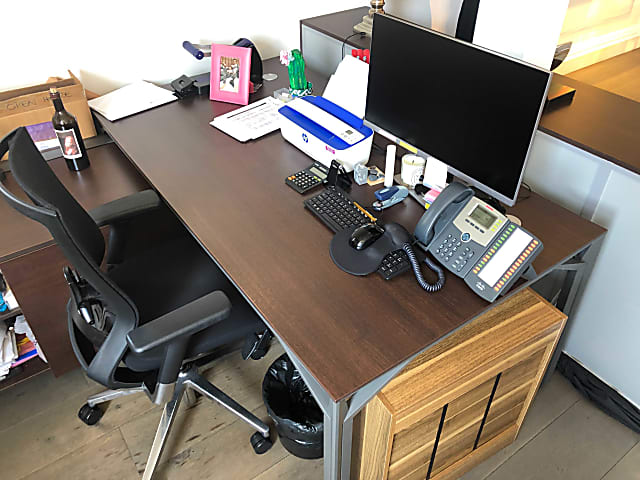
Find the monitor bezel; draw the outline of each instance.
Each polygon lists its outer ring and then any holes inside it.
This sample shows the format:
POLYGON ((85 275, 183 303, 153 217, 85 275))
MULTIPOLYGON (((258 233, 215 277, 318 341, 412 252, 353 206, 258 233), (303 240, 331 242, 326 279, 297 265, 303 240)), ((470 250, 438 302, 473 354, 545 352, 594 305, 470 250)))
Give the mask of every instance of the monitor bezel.
MULTIPOLYGON (((533 127, 529 143, 515 191, 513 197, 509 197, 502 193, 454 168, 446 162, 434 156, 366 119, 366 108, 365 113, 364 124, 380 135, 412 152, 423 156, 436 158, 447 166, 447 171, 459 179, 489 195, 508 206, 514 206, 516 202, 523 179, 535 135, 545 106, 549 88, 554 73, 547 69, 478 45, 458 39, 454 37, 422 26, 397 17, 386 14, 384 16, 407 25, 461 44, 473 48, 477 49, 540 71, 548 74, 548 78, 535 123, 533 127)), ((375 13, 372 34, 372 43, 375 33, 375 19, 382 14, 375 13)))

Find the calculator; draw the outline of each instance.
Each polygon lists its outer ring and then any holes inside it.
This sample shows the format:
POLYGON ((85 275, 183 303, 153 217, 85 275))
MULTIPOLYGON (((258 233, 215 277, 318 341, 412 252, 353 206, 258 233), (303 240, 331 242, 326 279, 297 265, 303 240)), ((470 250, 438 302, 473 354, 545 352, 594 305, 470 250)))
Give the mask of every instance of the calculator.
POLYGON ((318 162, 314 162, 314 164, 296 173, 289 176, 285 179, 285 183, 298 192, 298 193, 303 194, 312 189, 322 184, 327 177, 329 169, 324 165, 318 162))

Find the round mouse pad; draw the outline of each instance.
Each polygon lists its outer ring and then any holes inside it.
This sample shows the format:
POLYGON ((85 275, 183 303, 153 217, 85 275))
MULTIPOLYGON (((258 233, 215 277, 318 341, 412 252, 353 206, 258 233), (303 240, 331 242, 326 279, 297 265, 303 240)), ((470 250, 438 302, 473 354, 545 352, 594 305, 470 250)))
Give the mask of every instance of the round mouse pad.
POLYGON ((384 234, 366 249, 358 251, 349 244, 349 240, 353 232, 358 227, 352 227, 341 231, 335 234, 330 244, 330 255, 336 265, 342 270, 353 275, 367 275, 376 271, 382 260, 387 253, 394 250, 393 243, 388 236, 384 234))

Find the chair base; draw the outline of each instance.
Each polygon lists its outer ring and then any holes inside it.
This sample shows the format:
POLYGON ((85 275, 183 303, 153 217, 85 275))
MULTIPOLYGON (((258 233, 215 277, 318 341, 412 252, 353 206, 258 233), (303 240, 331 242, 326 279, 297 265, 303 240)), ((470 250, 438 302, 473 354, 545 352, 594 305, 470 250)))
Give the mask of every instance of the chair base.
MULTIPOLYGON (((183 367, 173 388, 173 393, 169 401, 164 404, 161 418, 147 462, 143 476, 143 480, 151 480, 163 451, 178 409, 183 398, 191 406, 196 400, 196 392, 205 397, 218 403, 255 429, 256 431, 251 437, 251 443, 256 453, 260 454, 269 450, 272 445, 269 426, 262 421, 208 381, 198 372, 198 367, 192 364, 183 367)), ((97 405, 121 397, 136 393, 143 392, 147 393, 153 401, 155 396, 149 394, 144 387, 130 389, 116 390, 109 390, 89 397, 87 404, 81 410, 81 414, 85 409, 83 420, 88 424, 94 424, 85 421, 85 418, 96 418, 91 416, 91 409, 95 410, 97 405)))

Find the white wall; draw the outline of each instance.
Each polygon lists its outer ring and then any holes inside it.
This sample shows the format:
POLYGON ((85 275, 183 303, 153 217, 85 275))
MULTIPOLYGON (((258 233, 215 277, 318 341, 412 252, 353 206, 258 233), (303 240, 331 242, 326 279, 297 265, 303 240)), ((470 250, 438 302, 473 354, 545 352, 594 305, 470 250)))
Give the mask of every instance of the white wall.
POLYGON ((640 0, 570 0, 569 5, 560 36, 559 43, 573 42, 569 55, 556 72, 565 74, 640 47, 640 0))
MULTIPOLYGON (((481 0, 478 11, 473 43, 540 66, 544 68, 550 68, 567 8, 569 0, 481 0)), ((390 14, 450 35, 455 35, 458 18, 463 0, 388 0, 385 10, 390 14)))
POLYGON ((576 324, 568 331, 565 351, 583 363, 586 367, 637 405, 640 406, 640 383, 638 379, 638 370, 640 363, 640 350, 637 343, 640 338, 640 308, 638 274, 640 259, 633 254, 635 240, 640 234, 640 218, 638 214, 638 200, 640 193, 640 177, 615 167, 610 173, 601 198, 591 220, 606 227, 609 231, 575 313, 576 324))
POLYGON ((523 0, 481 0, 473 39, 474 43, 539 66, 547 69, 551 68, 552 63, 569 0, 537 0, 533 1, 523 0))
POLYGON ((455 34, 459 12, 462 4, 462 0, 387 0, 385 7, 385 11, 392 15, 405 19, 417 24, 451 35, 455 34))
POLYGON ((543 133, 537 132, 525 173, 525 180, 535 191, 592 221, 605 227, 608 231, 590 277, 579 296, 567 331, 566 343, 563 350, 635 404, 640 407, 640 384, 637 373, 640 362, 640 350, 637 343, 640 338, 640 307, 637 273, 640 269, 640 257, 634 254, 635 239, 640 235, 640 219, 637 200, 640 196, 640 176, 629 172, 605 160, 543 133))
POLYGON ((221 1, 112 0, 107 2, 68 0, 61 2, 32 0, 3 2, 3 19, 0 31, 0 90, 42 82, 50 76, 64 74, 68 68, 78 75, 88 89, 103 93, 140 78, 157 82, 168 82, 183 73, 192 74, 210 70, 204 61, 197 61, 181 48, 182 41, 231 43, 240 37, 247 37, 256 43, 263 58, 276 56, 281 49, 299 48, 299 19, 367 5, 366 0, 325 0, 321 2, 286 0, 267 2, 263 0, 221 1))

